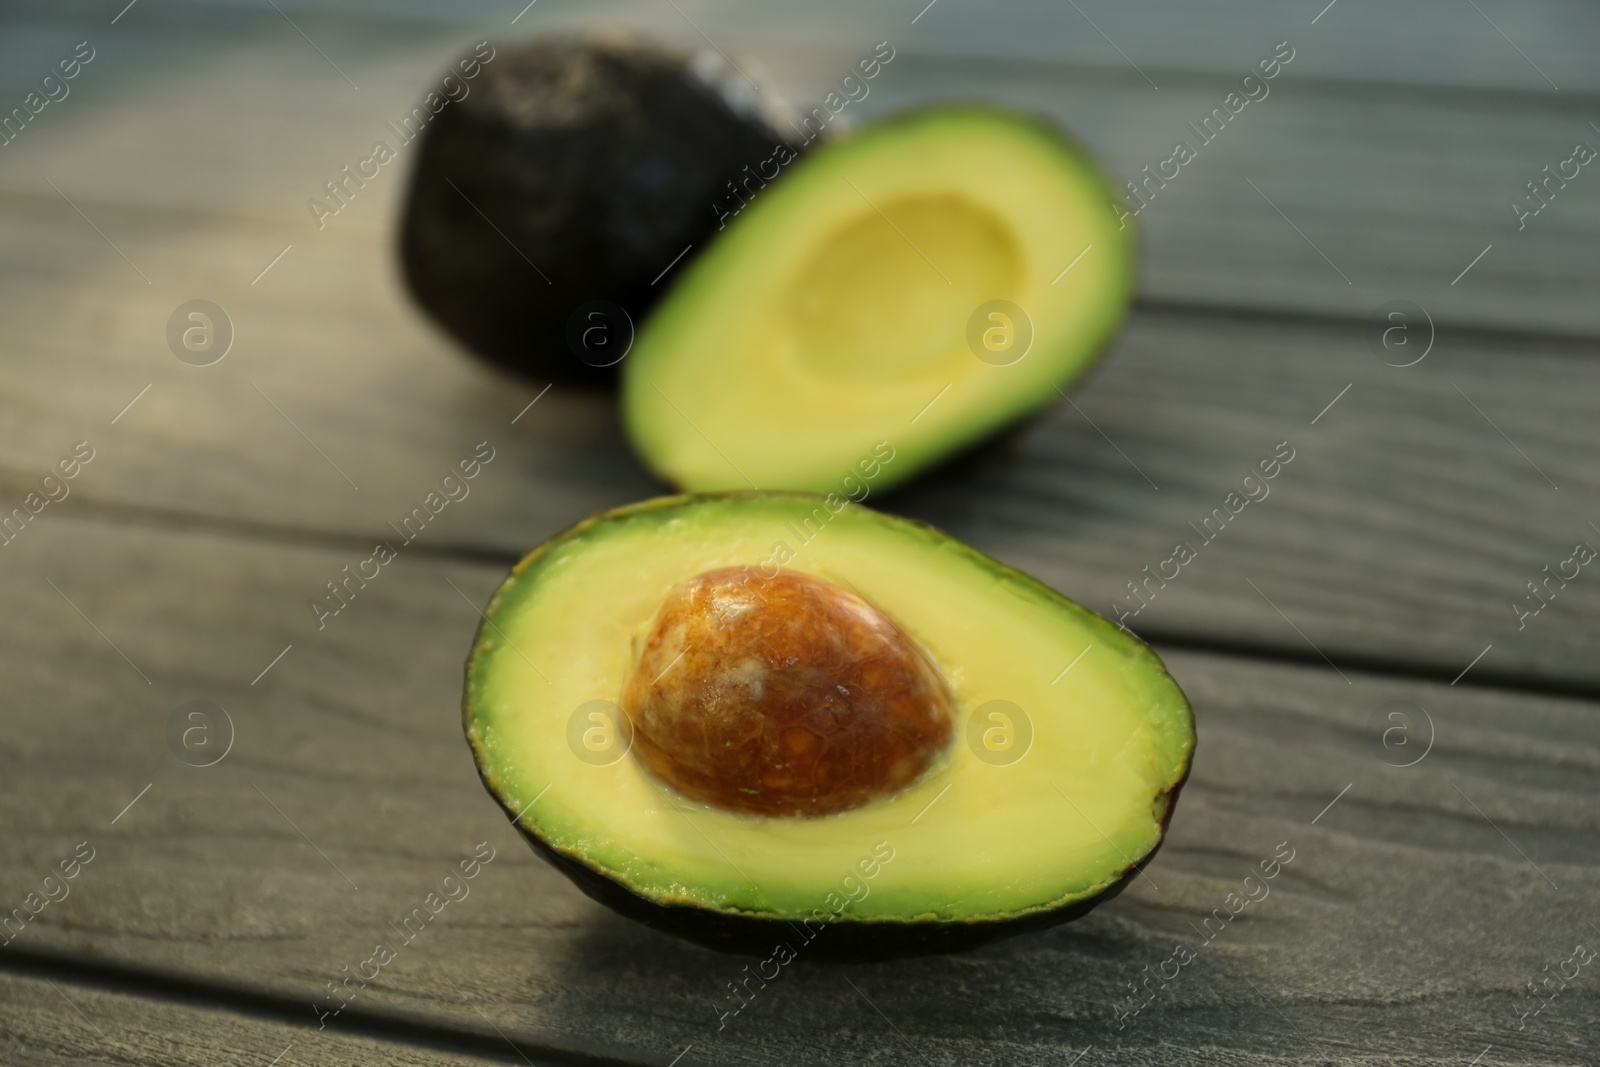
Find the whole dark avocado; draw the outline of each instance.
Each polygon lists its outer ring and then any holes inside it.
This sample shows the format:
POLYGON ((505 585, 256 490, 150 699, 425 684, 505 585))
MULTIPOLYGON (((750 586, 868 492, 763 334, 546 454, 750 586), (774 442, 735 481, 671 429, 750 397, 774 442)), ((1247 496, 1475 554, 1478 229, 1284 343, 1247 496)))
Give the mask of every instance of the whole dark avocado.
POLYGON ((481 357, 537 380, 609 386, 638 322, 670 283, 661 276, 687 248, 697 252, 719 228, 714 204, 728 197, 727 183, 771 154, 781 137, 750 100, 749 86, 716 53, 680 54, 628 37, 542 38, 498 53, 460 100, 443 109, 425 131, 403 214, 399 243, 404 275, 414 297, 438 323, 481 357))

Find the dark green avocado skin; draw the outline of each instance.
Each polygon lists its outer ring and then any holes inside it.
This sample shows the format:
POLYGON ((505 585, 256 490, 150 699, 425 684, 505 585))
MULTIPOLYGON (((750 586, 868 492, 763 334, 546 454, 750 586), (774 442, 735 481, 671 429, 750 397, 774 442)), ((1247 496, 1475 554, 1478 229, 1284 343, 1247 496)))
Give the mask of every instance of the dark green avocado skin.
POLYGON ((720 229, 716 205, 732 202, 727 183, 769 156, 782 138, 757 116, 736 111, 709 83, 692 73, 688 57, 629 39, 541 38, 527 45, 500 48, 464 97, 441 110, 423 135, 401 221, 400 255, 405 279, 414 298, 443 328, 483 358, 536 380, 605 387, 615 379, 616 367, 597 367, 573 354, 568 327, 579 307, 600 300, 622 307, 636 327, 672 278, 657 279, 689 245, 691 251, 671 269, 680 270, 720 229))
MULTIPOLYGON (((810 923, 727 913, 686 905, 665 905, 646 899, 590 867, 558 851, 512 819, 532 847, 591 898, 622 915, 650 927, 724 953, 759 957, 770 956, 781 941, 800 957, 821 961, 870 962, 964 951, 1011 936, 1076 920, 1121 893, 1155 857, 1161 843, 1100 894, 1055 909, 1000 921, 868 922, 841 920, 822 925, 826 915, 810 923)), ((1163 841, 1188 771, 1169 795, 1162 821, 1163 841)))

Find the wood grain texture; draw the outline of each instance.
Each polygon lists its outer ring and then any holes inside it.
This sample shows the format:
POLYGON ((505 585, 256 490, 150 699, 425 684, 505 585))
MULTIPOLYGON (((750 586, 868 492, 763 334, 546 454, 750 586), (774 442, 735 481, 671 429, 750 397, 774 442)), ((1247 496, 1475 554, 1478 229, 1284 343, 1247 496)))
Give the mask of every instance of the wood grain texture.
MULTIPOLYGON (((1583 349, 1538 339, 1487 338, 1440 329, 1434 352, 1414 368, 1391 368, 1373 357, 1370 328, 1150 311, 1138 315, 1107 361, 1080 390, 1013 435, 897 495, 866 502, 927 519, 1109 615, 1116 598, 1137 607, 1127 588, 1184 542, 1201 546, 1199 557, 1130 626, 1341 661, 1417 662, 1451 678, 1491 643, 1481 670, 1583 689, 1600 678, 1580 621, 1600 605, 1600 585, 1584 572, 1524 627, 1512 604, 1537 607, 1526 586, 1569 557, 1576 541, 1594 541, 1595 440, 1600 367, 1583 349), (1203 545, 1198 526, 1285 440, 1298 457, 1214 542, 1203 545)), ((160 298, 141 295, 139 309, 83 312, 45 323, 26 312, 58 290, 43 287, 11 324, 22 351, 59 355, 15 361, 0 371, 22 402, 9 413, 3 480, 13 506, 78 439, 98 449, 67 500, 46 510, 37 522, 97 506, 155 510, 177 523, 225 522, 288 536, 334 536, 370 549, 485 440, 497 453, 463 502, 449 506, 418 541, 418 548, 485 551, 507 561, 592 511, 665 491, 630 456, 609 398, 510 383, 457 355, 418 326, 387 282, 380 307, 330 243, 300 262, 316 271, 274 278, 273 298, 235 306, 240 349, 215 367, 192 369, 140 339, 162 315, 160 298), (148 385, 152 388, 112 426, 110 420, 148 385)))
POLYGON ((1126 895, 1075 925, 957 957, 843 968, 798 961, 718 1031, 724 995, 746 961, 715 955, 632 925, 591 903, 522 846, 477 782, 456 718, 461 653, 497 569, 404 555, 319 635, 302 609, 303 590, 346 561, 349 553, 64 518, 4 573, 3 659, 9 686, 0 814, 6 825, 0 892, 18 902, 80 840, 98 850, 61 903, 49 905, 3 952, 38 958, 91 959, 299 1001, 330 1000, 325 985, 359 962, 480 841, 497 850, 463 901, 450 905, 347 1009, 350 1019, 427 1021, 482 1038, 500 1030, 526 1049, 664 1063, 692 1043, 686 1062, 829 1063, 864 1054, 886 1062, 1064 1062, 1081 1050, 1130 1064, 1191 1062, 1195 1049, 1225 1062, 1463 1063, 1491 1043, 1498 1063, 1577 1064, 1591 1061, 1600 1003, 1587 971, 1520 1031, 1526 983, 1600 936, 1589 925, 1600 880, 1600 713, 1588 702, 1412 682, 1190 653, 1169 653, 1169 665, 1197 706, 1198 758, 1164 852, 1126 895), (238 737, 224 761, 202 770, 177 763, 162 734, 173 707, 195 696, 216 700, 231 714, 238 737), (1270 890, 1205 946, 1195 929, 1283 841, 1296 853, 1270 890), (1198 958, 1147 1008, 1118 1028, 1127 987, 1172 954, 1174 938, 1190 941, 1198 958), (1379 744, 1386 701, 1410 701, 1432 718, 1434 743, 1416 766, 1399 769, 1427 744, 1421 715, 1406 746, 1379 744), (250 680, 289 642, 295 647, 254 686, 250 680))
MULTIPOLYGON (((952 17, 965 50, 925 45, 916 34, 961 5, 940 5, 913 28, 883 13, 840 20, 804 8, 716 4, 679 15, 668 4, 534 11, 516 27, 488 20, 441 26, 399 20, 302 16, 324 59, 272 9, 209 5, 143 12, 119 25, 67 100, 47 108, 7 152, 0 189, 58 198, 48 179, 69 196, 285 222, 236 268, 245 284, 287 243, 313 243, 356 224, 386 226, 401 186, 400 166, 371 184, 320 233, 306 203, 341 166, 356 161, 408 111, 464 42, 484 37, 508 44, 528 33, 593 26, 635 26, 696 49, 710 39, 802 112, 817 106, 877 40, 891 40, 897 56, 838 120, 843 125, 927 101, 977 97, 1044 111, 1082 139, 1119 183, 1145 179, 1182 139, 1198 154, 1167 184, 1155 178, 1138 219, 1147 245, 1144 292, 1150 299, 1361 316, 1395 296, 1418 301, 1443 322, 1596 336, 1596 322, 1586 299, 1600 277, 1589 248, 1600 233, 1600 183, 1584 166, 1570 182, 1553 179, 1548 208, 1520 222, 1510 203, 1564 159, 1579 140, 1600 147, 1593 94, 1493 87, 1437 89, 1326 76, 1350 51, 1319 36, 1300 36, 1256 11, 1234 31, 1163 29, 1194 62, 1160 70, 1159 92, 1126 65, 1088 64, 1039 46, 1056 39, 1106 45, 1093 31, 1019 32, 1019 23, 972 11, 952 17), (1286 36, 1295 58, 1208 144, 1192 129, 1286 36), (159 112, 167 118, 156 128, 139 118, 159 112), (1481 251, 1493 249, 1456 281, 1481 251)), ((1407 49, 1476 78, 1496 65, 1469 62, 1445 29, 1462 21, 1453 4, 1397 18, 1388 12, 1334 9, 1378 64, 1390 48, 1407 49)), ((142 226, 122 238, 102 224, 154 283, 221 289, 234 279, 191 250, 172 256, 162 227, 142 226)), ((11 70, 45 69, 79 29, 57 16, 0 45, 11 70)), ((1553 51, 1592 52, 1600 31, 1551 7, 1542 13, 1553 51)), ((128 285, 145 284, 73 215, 87 257, 128 285)), ((381 242, 359 276, 373 280, 387 269, 390 250, 381 242)), ((1069 6, 1033 19, 1083 21, 1069 6)), ((1520 66, 1516 52, 1485 23, 1480 28, 1520 66)), ((284 273, 308 270, 293 253, 284 273)), ((42 263, 30 242, 18 258, 42 263)))
POLYGON ((0 915, 22 906, 80 841, 96 849, 69 888, 0 948, 0 1060, 30 1063, 243 1062, 311 1062, 830 1063, 1574 1065, 1593 1063, 1600 1038, 1600 984, 1589 966, 1546 1001, 1530 991, 1582 945, 1600 948, 1600 678, 1591 633, 1600 594, 1587 568, 1521 627, 1513 605, 1581 540, 1599 545, 1595 288, 1600 207, 1588 168, 1519 231, 1509 199, 1594 130, 1600 24, 1573 2, 1278 7, 967 4, 786 5, 570 3, 451 4, 224 0, 110 10, 96 2, 4 14, 0 104, 9 107, 78 39, 95 43, 96 60, 0 156, 0 502, 8 512, 78 440, 96 451, 70 489, 0 550, 0 915), (1128 624, 1157 642, 1197 708, 1201 747, 1166 847, 1133 889, 1078 924, 958 956, 840 968, 800 957, 733 1016, 727 989, 746 965, 635 926, 594 905, 527 850, 479 785, 459 729, 460 665, 482 604, 514 556, 588 512, 660 491, 627 452, 610 399, 509 381, 466 359, 419 318, 394 279, 390 228, 409 162, 385 172, 319 231, 305 201, 372 146, 464 42, 600 24, 634 26, 695 48, 710 42, 808 108, 878 39, 899 50, 850 118, 954 96, 996 98, 1056 115, 1122 180, 1157 162, 1280 39, 1295 45, 1294 62, 1143 210, 1144 301, 1110 359, 1064 404, 877 505, 936 523, 1105 613, 1182 541, 1197 552, 1128 624), (496 459, 349 607, 320 630, 307 605, 484 440, 496 459), (482 842, 495 859, 324 1031, 313 1006, 482 842), (162 335, 171 310, 196 296, 222 303, 238 331, 227 360, 206 369, 178 363, 162 335), (1438 327, 1428 359, 1401 370, 1374 358, 1371 309, 1394 297, 1418 301, 1438 327), (197 697, 227 708, 234 742, 215 767, 187 767, 168 747, 174 709, 197 697), (1197 527, 1281 441, 1296 458, 1211 541, 1197 527), (1220 923, 1244 878, 1283 846, 1295 850, 1266 897, 1220 923), (1134 992, 1182 943, 1196 956, 1134 1015, 1134 992))
MULTIPOLYGON (((1265 202, 1225 169, 1254 156, 1302 169, 1282 182, 1346 213, 1327 227, 1332 239, 1411 271, 1423 271, 1517 154, 1567 121, 1555 111, 1508 104, 1294 90, 1289 67, 1272 96, 1241 115, 1213 169, 1187 174, 1150 206, 1150 286, 1195 302, 1145 305, 1109 360, 1066 407, 885 505, 929 519, 1106 612, 1146 565, 1156 566, 1278 441, 1306 442, 1302 460, 1137 619, 1154 633, 1338 662, 1415 663, 1451 678, 1491 644, 1477 671, 1591 693, 1598 674, 1578 620, 1600 603, 1593 581, 1578 579, 1524 629, 1512 605, 1592 531, 1585 502, 1594 490, 1594 344, 1464 328, 1433 305, 1439 340, 1423 364, 1400 371, 1373 358, 1374 323, 1207 308, 1205 293, 1262 308, 1290 293, 1304 307, 1349 289, 1265 202), (1341 132, 1324 147, 1290 152, 1298 125, 1341 132), (1374 217, 1371 181, 1412 202, 1374 217), (1163 217, 1196 238, 1187 251, 1162 242, 1163 217), (1352 390, 1313 427, 1310 421, 1348 385, 1352 390)), ((96 503, 303 537, 374 540, 402 518, 481 440, 500 450, 468 501, 445 511, 418 547, 512 556, 594 510, 661 491, 628 454, 609 397, 553 392, 503 379, 462 357, 412 310, 391 271, 388 224, 404 175, 385 173, 319 232, 302 202, 400 111, 460 33, 391 22, 321 26, 363 89, 352 92, 287 25, 244 36, 240 14, 200 11, 190 32, 216 47, 180 64, 192 48, 159 13, 104 48, 69 99, 8 150, 0 249, 9 351, 0 382, 15 401, 0 424, 0 475, 12 506, 79 439, 99 450, 69 499, 41 518, 96 503), (163 328, 175 306, 201 294, 228 308, 238 339, 222 364, 195 369, 168 353, 163 328)), ((864 110, 991 84, 1104 131, 1104 148, 1132 163, 1177 114, 1148 110, 1211 96, 1187 82, 1135 104, 1115 79, 1013 65, 937 63, 909 54, 884 71, 864 110)), ((1520 310, 1506 311, 1479 293, 1448 298, 1510 322, 1545 298, 1571 324, 1589 315, 1596 260, 1582 251, 1584 205, 1599 203, 1576 187, 1520 238, 1548 242, 1545 268, 1491 285, 1520 310)), ((790 81, 824 78, 844 53, 795 52, 790 81)), ((1367 296, 1456 294, 1443 271, 1427 286, 1370 291, 1367 296)), ((1278 189, 1279 175, 1253 169, 1258 186, 1278 189)))
POLYGON ((48 978, 0 973, 0 997, 7 1009, 0 1023, 0 1055, 10 1064, 44 1067, 51 1065, 103 1064, 112 1067, 158 1064, 168 1067, 215 1067, 219 1064, 244 1064, 277 1067, 300 1067, 311 1063, 340 1067, 377 1063, 424 1066, 522 1061, 509 1045, 502 1045, 505 1058, 468 1057, 458 1049, 440 1050, 410 1042, 377 1040, 189 1004, 48 978))
MULTIPOLYGON (((974 6, 924 0, 870 0, 864 3, 730 4, 723 0, 678 0, 676 6, 576 0, 541 0, 518 18, 517 28, 531 33, 551 24, 622 22, 660 33, 683 33, 691 22, 717 41, 757 41, 784 46, 850 46, 872 34, 901 33, 933 55, 1038 60, 1100 66, 1129 74, 1247 69, 1255 62, 1250 41, 1264 32, 1317 42, 1318 55, 1311 65, 1316 76, 1353 82, 1551 93, 1552 80, 1563 93, 1596 92, 1600 85, 1587 54, 1597 38, 1587 6, 1575 0, 1480 5, 1481 12, 1442 0, 1424 0, 1397 10, 1350 4, 1279 5, 1233 0, 1204 5, 1121 6, 1102 0, 1073 6, 1004 0, 974 6)), ((443 6, 423 0, 293 0, 278 4, 298 18, 335 13, 364 22, 386 19, 491 27, 505 27, 526 5, 480 0, 443 6)), ((189 8, 262 9, 262 0, 199 0, 189 8)))

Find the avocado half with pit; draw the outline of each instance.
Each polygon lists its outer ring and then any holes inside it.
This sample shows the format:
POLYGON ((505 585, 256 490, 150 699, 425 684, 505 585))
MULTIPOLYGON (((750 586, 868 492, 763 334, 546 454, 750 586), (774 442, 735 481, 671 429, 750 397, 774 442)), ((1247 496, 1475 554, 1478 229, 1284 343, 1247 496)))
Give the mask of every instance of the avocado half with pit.
POLYGON ((1122 890, 1159 847, 1196 746, 1192 710, 1156 655, 1131 635, 1038 582, 926 526, 831 497, 749 492, 663 498, 600 514, 555 537, 522 559, 491 600, 466 666, 464 725, 483 781, 535 848, 591 896, 629 917, 721 950, 770 954, 780 942, 813 958, 874 958, 953 950, 1074 918, 1122 890))
POLYGON ((871 442, 888 438, 902 457, 885 481, 895 483, 1046 405, 1091 365, 1125 318, 1135 284, 1135 231, 1118 222, 1113 188, 1087 154, 1047 119, 991 106, 965 105, 922 109, 860 129, 801 158, 770 187, 744 182, 745 205, 655 308, 622 368, 625 429, 640 456, 664 481, 691 491, 761 488, 825 492, 838 487, 871 442))

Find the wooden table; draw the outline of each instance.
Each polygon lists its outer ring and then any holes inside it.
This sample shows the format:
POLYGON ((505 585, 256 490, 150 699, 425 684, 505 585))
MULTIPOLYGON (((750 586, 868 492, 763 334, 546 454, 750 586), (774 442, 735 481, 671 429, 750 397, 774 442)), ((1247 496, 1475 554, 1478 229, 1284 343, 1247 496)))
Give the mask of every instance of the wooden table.
POLYGON ((1531 990, 1600 938, 1600 572, 1584 566, 1533 616, 1527 587, 1600 538, 1599 173, 1586 166, 1520 227, 1511 202, 1583 142, 1600 146, 1600 18, 1580 2, 1250 5, 975 2, 819 4, 493 2, 93 3, 4 12, 0 104, 9 109, 82 40, 95 56, 0 154, 0 477, 9 510, 82 441, 94 458, 2 547, 4 742, 0 747, 0 909, 19 907, 82 842, 93 857, 0 951, 0 1059, 8 1063, 441 1063, 1592 1064, 1600 1060, 1600 966, 1531 990), (1004 100, 1056 114, 1123 180, 1154 164, 1282 41, 1295 58, 1141 213, 1146 251, 1140 306, 1103 369, 1047 415, 882 502, 935 523, 1102 612, 1283 440, 1296 458, 1135 620, 1196 703, 1201 746, 1168 842, 1146 878, 1080 923, 959 956, 849 967, 800 963, 719 1031, 717 1006, 743 964, 638 927, 594 905, 524 847, 477 782, 458 724, 460 666, 482 602, 518 554, 589 512, 660 491, 624 447, 610 399, 506 379, 464 356, 411 308, 395 277, 392 225, 405 174, 388 168, 320 230, 305 203, 402 115, 459 48, 577 25, 631 25, 698 48, 708 39, 807 107, 879 40, 897 49, 858 115, 954 95, 1004 100), (306 604, 482 440, 498 450, 484 476, 343 613, 320 630, 306 604), (320 1026, 313 1004, 481 841, 496 853, 474 886, 338 1017, 320 1026), (1131 993, 1283 841, 1296 853, 1279 878, 1135 1015, 1131 993), (226 359, 204 368, 175 360, 164 336, 173 309, 195 298, 224 307, 236 335, 226 359), (174 710, 197 698, 227 709, 233 744, 215 766, 187 766, 168 744, 174 710), (1432 319, 1428 357, 1406 368, 1376 358, 1382 308, 1402 299, 1432 319))

